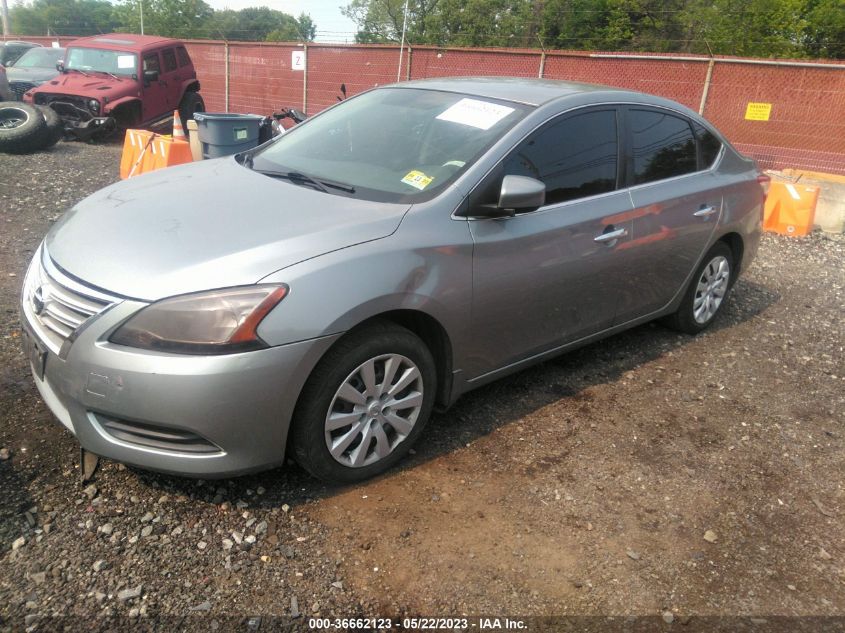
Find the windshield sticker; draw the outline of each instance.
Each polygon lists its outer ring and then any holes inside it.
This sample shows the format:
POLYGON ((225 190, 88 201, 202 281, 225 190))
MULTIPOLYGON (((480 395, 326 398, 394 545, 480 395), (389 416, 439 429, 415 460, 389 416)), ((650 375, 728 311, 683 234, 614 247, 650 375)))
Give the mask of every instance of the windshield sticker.
POLYGON ((457 123, 478 128, 483 130, 487 130, 514 111, 514 108, 501 105, 473 99, 463 98, 436 117, 438 119, 457 123))
POLYGON ((411 170, 401 181, 402 183, 407 184, 420 190, 425 189, 432 181, 434 177, 428 177, 422 172, 415 170, 411 170))
POLYGON ((117 65, 118 69, 133 69, 135 66, 135 55, 117 55, 117 65))

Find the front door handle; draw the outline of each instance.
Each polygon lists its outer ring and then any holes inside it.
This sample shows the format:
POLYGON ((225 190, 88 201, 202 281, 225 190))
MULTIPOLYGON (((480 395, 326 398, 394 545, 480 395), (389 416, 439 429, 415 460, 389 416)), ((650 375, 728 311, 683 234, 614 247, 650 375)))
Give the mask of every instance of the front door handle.
POLYGON ((624 228, 619 229, 607 231, 595 237, 594 240, 595 242, 602 243, 614 242, 620 238, 628 235, 628 231, 624 228))
POLYGON ((696 217, 708 217, 712 215, 717 212, 716 208, 712 206, 707 206, 700 209, 692 214, 696 217))

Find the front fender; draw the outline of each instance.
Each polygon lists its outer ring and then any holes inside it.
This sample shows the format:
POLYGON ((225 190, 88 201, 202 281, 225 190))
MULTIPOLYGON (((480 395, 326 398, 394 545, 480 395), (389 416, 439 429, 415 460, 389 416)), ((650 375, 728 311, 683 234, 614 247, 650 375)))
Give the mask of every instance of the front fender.
POLYGON ((114 111, 118 108, 132 103, 136 103, 140 105, 140 99, 132 95, 128 95, 123 97, 119 98, 104 105, 103 111, 105 114, 109 114, 114 111))
POLYGON ((470 324, 472 292, 472 242, 467 223, 450 219, 447 214, 437 213, 433 224, 430 219, 411 211, 394 235, 342 249, 285 268, 262 279, 262 283, 286 283, 290 289, 288 296, 263 320, 258 330, 259 335, 271 345, 279 345, 344 332, 377 315, 396 310, 409 310, 424 313, 440 323, 452 343, 454 368, 459 370, 470 324))

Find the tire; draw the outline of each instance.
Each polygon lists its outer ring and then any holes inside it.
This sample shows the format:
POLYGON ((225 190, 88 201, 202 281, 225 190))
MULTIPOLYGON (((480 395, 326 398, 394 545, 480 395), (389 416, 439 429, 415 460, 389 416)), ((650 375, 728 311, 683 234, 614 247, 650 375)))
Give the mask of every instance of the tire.
POLYGON ((48 131, 46 120, 42 114, 33 106, 19 102, 1 102, 0 107, 0 152, 5 152, 19 154, 34 152, 41 148, 48 131))
POLYGON ((205 112, 205 107, 203 99, 197 92, 189 91, 184 94, 179 106, 179 113, 183 125, 186 126, 188 121, 193 119, 196 112, 205 112))
POLYGON ((49 149, 58 143, 64 137, 64 123, 58 114, 50 106, 35 106, 43 115, 47 126, 47 130, 43 145, 38 149, 49 149))
POLYGON ((704 330, 712 324, 727 299, 734 282, 734 260, 732 250, 723 242, 717 242, 707 253, 693 276, 677 311, 664 319, 666 325, 679 331, 694 335, 704 330))
POLYGON ((350 333, 335 344, 314 369, 301 394, 294 415, 291 430, 292 453, 299 464, 312 475, 329 483, 344 484, 365 480, 387 470, 403 458, 422 432, 430 416, 435 397, 437 377, 432 354, 423 342, 409 330, 388 322, 378 322, 350 333), (372 368, 371 389, 367 388, 365 379, 368 367, 372 368), (330 415, 337 420, 334 430, 326 430, 330 415), (408 408, 390 408, 396 402, 413 405, 408 408), (336 458, 330 451, 328 442, 334 443, 336 458), (392 380, 385 382, 387 373, 393 374, 392 380), (390 394, 390 386, 399 389, 390 394), (358 391, 357 397, 350 389, 358 391), (346 397, 339 395, 342 389, 346 397))

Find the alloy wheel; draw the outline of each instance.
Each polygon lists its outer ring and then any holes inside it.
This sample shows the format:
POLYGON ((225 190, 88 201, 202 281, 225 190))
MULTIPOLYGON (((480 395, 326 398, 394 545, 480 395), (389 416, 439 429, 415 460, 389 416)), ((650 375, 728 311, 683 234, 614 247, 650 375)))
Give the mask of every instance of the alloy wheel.
POLYGON ((24 110, 9 106, 0 110, 0 128, 9 129, 13 129, 19 127, 24 124, 29 120, 29 114, 24 110))
POLYGON ((385 354, 368 360, 355 369, 344 381, 337 390, 328 411, 324 424, 326 445, 333 458, 344 466, 356 468, 370 465, 383 459, 392 453, 398 445, 410 435, 418 419, 424 400, 424 387, 421 371, 409 358, 398 354, 385 354))
POLYGON ((730 274, 730 264, 724 256, 719 255, 711 260, 704 268, 699 279, 693 303, 693 315, 697 323, 704 324, 710 321, 716 314, 729 288, 730 274))

